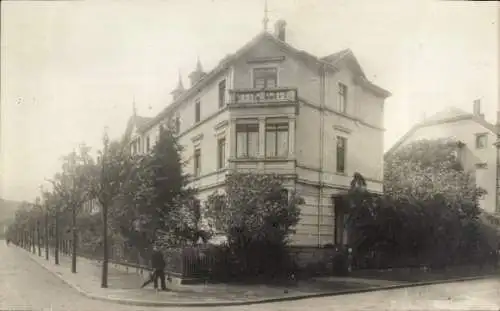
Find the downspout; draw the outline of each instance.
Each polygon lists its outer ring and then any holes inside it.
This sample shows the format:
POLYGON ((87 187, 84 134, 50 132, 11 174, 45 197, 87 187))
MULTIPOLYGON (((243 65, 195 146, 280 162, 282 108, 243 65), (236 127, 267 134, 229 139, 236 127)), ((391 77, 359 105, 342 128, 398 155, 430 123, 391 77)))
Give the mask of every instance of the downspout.
POLYGON ((318 211, 317 209, 318 219, 318 229, 317 233, 318 239, 318 247, 322 246, 321 245, 321 223, 322 215, 321 206, 323 194, 323 179, 324 171, 323 173, 324 165, 324 117, 325 109, 324 111, 325 103, 325 66, 326 65, 322 64, 319 71, 320 79, 320 129, 319 133, 320 143, 320 155, 319 178, 318 205, 318 211))

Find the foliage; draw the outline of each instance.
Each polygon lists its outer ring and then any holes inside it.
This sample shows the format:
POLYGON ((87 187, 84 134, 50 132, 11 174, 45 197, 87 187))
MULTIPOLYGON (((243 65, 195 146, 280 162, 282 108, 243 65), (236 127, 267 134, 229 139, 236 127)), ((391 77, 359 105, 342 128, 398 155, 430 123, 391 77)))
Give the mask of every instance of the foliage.
POLYGON ((200 220, 199 202, 194 198, 195 189, 187 187, 189 176, 183 173, 184 164, 181 157, 182 147, 178 143, 176 138, 170 130, 162 130, 159 139, 149 154, 137 155, 131 159, 127 177, 121 185, 121 195, 110 210, 110 217, 123 236, 127 238, 129 244, 139 250, 145 256, 151 244, 157 242, 163 246, 168 247, 195 242, 201 234, 199 226, 200 220))
POLYGON ((445 203, 460 212, 462 217, 475 218, 479 215, 477 201, 480 196, 485 193, 484 189, 476 188, 475 177, 471 173, 464 171, 458 155, 460 151, 460 143, 451 139, 438 139, 436 140, 420 140, 409 144, 401 148, 386 158, 384 176, 384 192, 396 200, 420 201, 433 200, 438 196, 444 196, 445 203))
POLYGON ((110 205, 117 196, 120 195, 124 184, 131 173, 132 166, 130 156, 128 152, 128 147, 117 141, 109 142, 106 135, 103 140, 103 150, 99 152, 98 162, 90 167, 89 178, 89 192, 91 198, 97 198, 101 206, 110 205))
POLYGON ((205 242, 209 239, 210 233, 202 229, 202 218, 201 205, 199 200, 193 197, 184 198, 180 196, 178 196, 173 203, 168 215, 168 224, 165 230, 159 230, 158 243, 165 248, 172 246, 185 245, 194 244, 198 242, 200 238, 205 242))
POLYGON ((390 258, 393 265, 414 265, 427 264, 439 266, 455 263, 460 260, 473 260, 471 255, 491 250, 485 241, 486 237, 484 228, 478 219, 481 212, 478 207, 477 200, 484 191, 476 187, 473 175, 464 170, 457 154, 460 146, 457 142, 449 139, 417 141, 401 148, 394 153, 386 157, 385 165, 384 196, 379 196, 363 191, 350 191, 344 198, 350 207, 348 223, 349 229, 349 241, 356 250, 359 258, 374 253, 390 258), (404 262, 397 263, 398 259, 404 262))
POLYGON ((215 193, 207 200, 206 213, 213 226, 220 226, 215 228, 224 232, 228 235, 229 248, 233 258, 233 268, 236 267, 240 270, 233 272, 242 275, 254 275, 279 272, 285 259, 285 245, 287 244, 289 235, 294 232, 294 226, 298 223, 300 215, 299 204, 303 203, 302 199, 293 193, 289 200, 288 195, 283 186, 283 180, 277 175, 249 174, 232 174, 227 178, 225 195, 215 193))
POLYGON ((62 172, 56 174, 53 180, 49 181, 52 183, 55 192, 60 200, 62 201, 60 205, 63 209, 69 210, 74 209, 77 213, 81 210, 82 205, 89 197, 88 189, 92 171, 93 161, 89 153, 91 149, 84 145, 81 145, 78 152, 74 151, 63 157, 62 172))

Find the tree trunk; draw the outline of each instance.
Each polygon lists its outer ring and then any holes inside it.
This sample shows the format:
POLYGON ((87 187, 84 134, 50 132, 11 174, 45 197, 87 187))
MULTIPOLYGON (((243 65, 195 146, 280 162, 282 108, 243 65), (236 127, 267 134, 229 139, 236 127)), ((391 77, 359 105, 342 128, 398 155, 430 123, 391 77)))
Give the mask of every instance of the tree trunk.
POLYGON ((40 221, 37 221, 36 225, 37 235, 38 252, 38 254, 41 258, 41 239, 40 230, 41 232, 40 227, 40 221))
POLYGON ((58 265, 59 265, 59 247, 60 243, 59 230, 59 215, 57 211, 56 210, 55 217, 55 248, 54 252, 55 264, 58 265))
POLYGON ((46 211, 45 216, 45 235, 44 233, 45 239, 45 259, 48 260, 49 260, 49 223, 48 225, 49 220, 49 216, 48 211, 46 211))
POLYGON ((76 207, 77 206, 73 205, 72 214, 72 270, 71 268, 72 273, 76 273, 76 260, 77 242, 77 238, 76 219, 76 207))
POLYGON ((36 254, 36 245, 37 247, 36 238, 36 225, 34 226, 32 226, 31 233, 32 249, 32 253, 35 254, 36 254))
POLYGON ((103 288, 107 288, 108 286, 107 282, 108 280, 108 233, 107 229, 108 223, 108 208, 107 204, 103 204, 102 209, 103 231, 103 259, 102 268, 101 287, 103 288))

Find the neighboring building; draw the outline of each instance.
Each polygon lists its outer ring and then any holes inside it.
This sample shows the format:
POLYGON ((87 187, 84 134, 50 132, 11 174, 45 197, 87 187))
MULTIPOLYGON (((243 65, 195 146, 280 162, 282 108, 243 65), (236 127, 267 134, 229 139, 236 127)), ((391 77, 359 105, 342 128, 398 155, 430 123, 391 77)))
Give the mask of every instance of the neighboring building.
POLYGON ((475 101, 473 107, 473 113, 469 113, 454 107, 450 107, 419 123, 414 126, 399 140, 394 145, 386 154, 389 154, 408 143, 423 139, 452 138, 462 143, 459 155, 466 170, 475 172, 477 186, 481 187, 487 191, 486 195, 480 199, 480 207, 486 211, 491 212, 499 211, 499 201, 497 191, 497 170, 498 165, 497 158, 497 149, 494 145, 496 138, 496 127, 485 120, 484 116, 481 112, 480 101, 475 101))
POLYGON ((194 71, 190 75, 190 87, 185 90, 180 76, 177 88, 172 92, 173 102, 145 125, 142 118, 132 117, 127 130, 131 152, 148 152, 158 138, 161 127, 174 126, 181 144, 185 147, 184 156, 188 162, 187 169, 192 175, 192 184, 198 188, 200 200, 223 188, 227 173, 235 172, 279 173, 286 178, 286 188, 295 191, 305 199, 301 220, 292 239, 295 245, 314 246, 344 242, 344 232, 333 228, 342 228, 343 216, 336 196, 347 191, 354 172, 359 172, 366 178, 369 190, 382 193, 383 173, 384 101, 391 93, 368 81, 352 51, 346 50, 321 58, 295 48, 286 42, 286 23, 278 20, 274 36, 265 30, 233 54, 226 57, 211 72, 205 73, 199 60, 194 71))

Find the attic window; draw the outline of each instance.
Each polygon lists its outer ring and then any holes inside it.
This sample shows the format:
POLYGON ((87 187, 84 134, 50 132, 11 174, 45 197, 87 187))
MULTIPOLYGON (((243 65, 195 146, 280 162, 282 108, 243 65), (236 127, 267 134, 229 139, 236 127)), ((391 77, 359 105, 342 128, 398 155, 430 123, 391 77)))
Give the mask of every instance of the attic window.
POLYGON ((487 144, 487 134, 483 133, 484 134, 476 134, 476 149, 482 149, 486 148, 487 144))
POLYGON ((277 68, 271 67, 269 68, 255 68, 253 71, 253 76, 254 88, 259 89, 269 88, 273 88, 277 87, 277 68))

